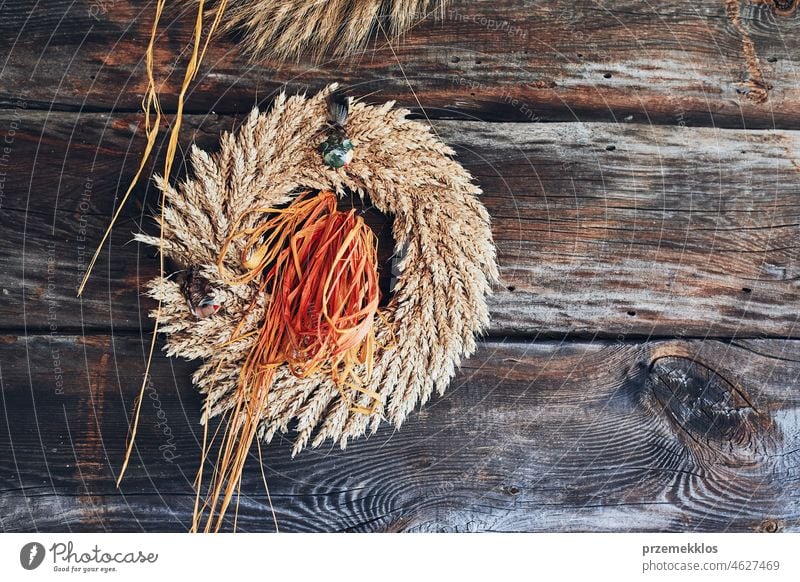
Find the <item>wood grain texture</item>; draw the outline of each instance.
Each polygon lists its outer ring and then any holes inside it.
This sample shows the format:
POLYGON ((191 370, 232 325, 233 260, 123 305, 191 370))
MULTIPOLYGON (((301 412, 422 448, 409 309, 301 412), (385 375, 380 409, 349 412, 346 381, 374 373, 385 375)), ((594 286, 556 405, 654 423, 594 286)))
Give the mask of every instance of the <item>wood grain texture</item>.
MULTIPOLYGON (((800 208, 796 201, 800 185, 800 133, 791 131, 745 131, 623 124, 500 124, 436 121, 437 132, 458 150, 458 157, 485 190, 483 200, 491 214, 503 280, 491 302, 492 333, 503 335, 644 336, 797 337, 797 306, 800 294, 800 208)), ((0 129, 15 126, 0 203, 0 264, 5 272, 0 316, 6 327, 23 324, 30 330, 96 330, 136 331, 150 327, 145 315, 151 304, 139 296, 142 284, 156 273, 159 263, 152 250, 128 242, 139 229, 153 230, 148 214, 157 206, 158 193, 144 180, 125 212, 82 300, 74 295, 84 269, 138 163, 142 141, 136 131, 137 115, 17 112, 0 113, 0 129)), ((235 127, 236 118, 210 115, 186 117, 183 147, 194 141, 206 148, 215 148, 221 130, 235 127)))
MULTIPOLYGON (((222 130, 231 129, 255 103, 266 107, 279 89, 314 91, 335 80, 373 102, 395 99, 421 117, 420 104, 484 189, 504 278, 491 302, 492 333, 443 396, 413 415, 399 432, 388 428, 343 450, 323 448, 289 459, 290 441, 281 439, 264 450, 264 464, 280 526, 288 531, 800 531, 800 347, 797 307, 800 296, 799 115, 800 16, 796 1, 744 0, 641 2, 637 0, 453 0, 442 18, 430 18, 396 43, 397 59, 382 42, 354 60, 248 63, 239 52, 236 34, 216 39, 190 96, 181 144, 213 149, 222 130)), ((137 188, 82 300, 74 296, 80 277, 138 163, 143 144, 137 112, 144 89, 143 51, 151 23, 152 3, 141 0, 15 0, 0 8, 0 251, 0 531, 187 531, 202 433, 198 421, 202 402, 189 383, 195 363, 156 357, 145 397, 136 451, 121 490, 114 485, 124 452, 130 411, 139 389, 151 327, 140 286, 157 272, 157 256, 130 242, 134 231, 154 229, 150 218, 159 196, 147 179, 137 188)), ((167 10, 156 56, 168 110, 172 110, 191 34, 191 16, 183 5, 167 10)), ((254 450, 245 474, 239 529, 270 532, 272 524, 254 450)))
MULTIPOLYGON (((274 62, 251 63, 238 51, 236 34, 221 37, 213 44, 188 104, 193 112, 241 113, 283 87, 317 89, 331 81, 343 81, 361 96, 377 90, 382 98, 396 98, 404 105, 418 107, 397 65, 398 58, 430 116, 493 120, 585 120, 649 122, 736 127, 800 128, 800 119, 794 113, 800 92, 796 78, 800 57, 797 13, 758 0, 731 0, 739 15, 735 20, 725 1, 670 0, 647 4, 634 0, 599 2, 595 0, 453 0, 444 15, 432 16, 396 43, 397 60, 381 38, 371 50, 353 59, 314 63, 307 60, 281 65, 274 62), (764 102, 753 99, 754 76, 766 87, 764 102)), ((0 7, 0 34, 9 47, 0 76, 0 103, 11 108, 20 98, 32 107, 78 110, 137 110, 145 87, 143 56, 153 10, 145 0, 53 0, 43 3, 32 0, 16 0, 0 7)), ((155 58, 162 75, 185 62, 193 24, 189 6, 167 11, 155 58)), ((165 83, 165 106, 174 109, 178 73, 165 83)))
MULTIPOLYGON (((464 366, 448 393, 428 405, 397 432, 385 428, 371 438, 353 442, 346 451, 330 448, 308 451, 290 461, 288 442, 277 442, 263 450, 264 466, 282 531, 709 531, 800 530, 800 414, 800 341, 755 340, 731 343, 670 340, 644 343, 488 343, 464 366)), ((0 449, 13 452, 0 457, 0 527, 5 531, 182 531, 188 528, 193 498, 191 485, 199 455, 199 398, 187 383, 191 365, 158 357, 145 398, 135 456, 120 491, 113 484, 124 450, 127 427, 126 410, 137 393, 143 364, 143 338, 6 336, 0 344, 2 395, 0 402, 0 449), (61 368, 64 384, 58 385, 56 366, 61 368)), ((246 470, 239 516, 240 530, 269 532, 272 526, 255 457, 246 470)))

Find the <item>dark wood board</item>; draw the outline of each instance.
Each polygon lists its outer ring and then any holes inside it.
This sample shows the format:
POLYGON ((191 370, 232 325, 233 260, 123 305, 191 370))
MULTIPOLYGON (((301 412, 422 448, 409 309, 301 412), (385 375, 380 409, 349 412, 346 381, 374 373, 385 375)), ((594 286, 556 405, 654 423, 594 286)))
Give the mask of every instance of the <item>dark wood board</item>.
MULTIPOLYGON (((507 124, 436 121, 437 132, 457 149, 459 158, 485 190, 483 200, 492 216, 503 281, 491 303, 493 334, 538 337, 553 335, 593 336, 796 337, 800 294, 800 236, 798 132, 727 130, 627 124, 507 124)), ((150 326, 144 314, 153 306, 139 296, 142 286, 159 268, 154 251, 129 242, 136 231, 154 229, 149 214, 158 204, 158 194, 145 179, 128 206, 82 300, 75 293, 86 265, 137 165, 143 142, 136 133, 137 115, 7 112, 0 115, 0 128, 17 124, 9 156, 14 171, 6 174, 0 213, 4 300, 0 305, 5 326, 50 331, 51 316, 62 333, 78 330, 136 331, 150 326)), ((184 148, 193 141, 214 150, 220 131, 236 127, 235 117, 187 116, 184 148)), ((391 241, 384 239, 384 251, 391 252, 391 241)))
MULTIPOLYGON (((487 343, 462 369, 446 395, 432 402, 396 432, 386 427, 370 438, 354 441, 345 451, 326 446, 289 459, 289 443, 279 440, 263 450, 264 465, 278 521, 282 531, 800 531, 800 414, 800 342, 769 340, 732 342, 670 340, 644 343, 594 342, 487 343)), ((192 364, 157 357, 144 402, 136 453, 120 490, 114 485, 127 437, 126 411, 139 388, 144 342, 137 337, 5 337, 0 352, 3 388, 0 403, 0 449, 14 452, 0 458, 0 527, 6 531, 183 531, 189 527, 193 499, 191 483, 198 464, 200 399, 187 383, 192 364), (64 379, 62 386, 56 379, 56 357, 64 379)), ((240 531, 270 531, 273 527, 256 460, 246 468, 239 518, 240 531)))
MULTIPOLYGON (((307 59, 284 65, 269 61, 251 63, 240 51, 237 35, 225 35, 214 42, 188 102, 191 112, 241 113, 262 100, 268 100, 280 86, 315 89, 331 81, 342 81, 360 95, 377 91, 382 99, 397 98, 403 105, 426 108, 429 116, 492 120, 591 120, 768 128, 800 128, 795 110, 800 94, 796 80, 800 59, 797 12, 776 13, 767 0, 667 1, 646 4, 638 0, 556 0, 536 3, 529 0, 452 0, 444 14, 435 14, 395 43, 396 58, 382 37, 363 54, 351 59, 332 59, 317 63, 307 59), (757 102, 756 82, 767 88, 765 101, 757 102), (404 79, 403 70, 419 98, 418 104, 404 79)), ((153 4, 142 0, 99 2, 92 0, 15 0, 0 7, 0 35, 6 47, 0 79, 0 103, 12 108, 20 99, 30 107, 81 110, 137 110, 145 87, 144 52, 153 17, 153 4)), ((192 5, 184 3, 167 11, 155 56, 161 77, 185 62, 193 24, 192 5)), ((164 86, 164 106, 174 109, 181 69, 164 86)))

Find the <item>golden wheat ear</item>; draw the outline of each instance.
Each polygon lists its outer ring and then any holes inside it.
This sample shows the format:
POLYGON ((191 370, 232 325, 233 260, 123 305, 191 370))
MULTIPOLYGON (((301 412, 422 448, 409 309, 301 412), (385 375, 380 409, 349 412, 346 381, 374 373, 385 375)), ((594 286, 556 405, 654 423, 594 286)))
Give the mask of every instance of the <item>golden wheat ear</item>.
POLYGON ((296 59, 303 55, 308 55, 318 60, 325 56, 345 56, 364 49, 372 38, 395 37, 405 32, 413 25, 429 16, 438 9, 443 10, 446 0, 229 0, 224 16, 224 27, 228 30, 240 30, 244 50, 254 58, 296 59))

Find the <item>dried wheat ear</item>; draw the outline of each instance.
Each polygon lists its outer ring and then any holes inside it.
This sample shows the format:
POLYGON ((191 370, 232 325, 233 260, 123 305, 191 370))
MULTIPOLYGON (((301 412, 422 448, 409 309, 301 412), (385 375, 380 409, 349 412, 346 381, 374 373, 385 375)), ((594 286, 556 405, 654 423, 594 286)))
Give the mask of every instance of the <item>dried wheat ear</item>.
POLYGON ((379 45, 404 33, 414 25, 435 13, 444 10, 445 0, 228 0, 223 22, 226 29, 240 31, 244 50, 255 58, 295 59, 304 54, 320 59, 325 55, 338 56, 349 55, 363 49, 373 40, 379 45))

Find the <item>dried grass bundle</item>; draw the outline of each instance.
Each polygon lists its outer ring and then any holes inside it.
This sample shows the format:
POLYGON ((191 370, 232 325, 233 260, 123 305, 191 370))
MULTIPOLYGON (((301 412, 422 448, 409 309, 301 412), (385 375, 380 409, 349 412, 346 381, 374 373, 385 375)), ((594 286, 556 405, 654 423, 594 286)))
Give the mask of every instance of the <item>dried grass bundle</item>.
MULTIPOLYGON (((347 212, 338 211, 336 194, 326 191, 315 197, 303 192, 286 210, 256 208, 245 214, 263 213, 269 216, 256 227, 235 231, 225 242, 218 261, 218 270, 229 284, 244 284, 260 280, 259 291, 268 295, 267 313, 257 341, 242 371, 244 383, 260 382, 260 378, 284 363, 297 378, 306 378, 319 373, 330 376, 344 398, 348 399, 350 389, 369 394, 379 402, 379 396, 361 387, 371 374, 375 344, 373 325, 380 298, 378 279, 377 238, 354 209, 347 212), (243 275, 229 274, 224 265, 231 243, 242 238, 248 239, 241 253, 241 263, 248 271, 243 275)), ((368 408, 355 406, 362 413, 371 414, 378 403, 368 408)))
MULTIPOLYGON (((244 214, 243 218, 257 213, 266 217, 258 226, 235 231, 224 243, 218 262, 219 273, 231 284, 259 283, 259 295, 266 295, 267 309, 257 337, 240 372, 234 407, 226 415, 226 427, 216 467, 203 505, 196 504, 192 531, 219 531, 231 501, 240 488, 243 468, 262 418, 268 409, 270 391, 276 369, 284 364, 298 379, 320 374, 331 377, 343 399, 349 400, 351 392, 370 395, 376 402, 370 407, 353 406, 355 412, 370 415, 380 403, 380 396, 362 387, 372 371, 375 341, 373 326, 380 297, 377 268, 377 238, 354 211, 337 211, 337 197, 331 192, 323 192, 317 198, 304 193, 285 210, 256 208, 244 214), (240 256, 242 265, 247 271, 242 275, 229 274, 223 263, 233 242, 247 239, 240 256), (356 370, 363 370, 363 379, 356 370)), ((231 340, 236 341, 246 320, 244 315, 231 340)), ((203 460, 207 458, 211 445, 205 442, 203 460)), ((202 484, 203 463, 196 479, 202 484)))
MULTIPOLYGON (((145 58, 148 81, 147 88, 142 103, 145 123, 146 145, 136 173, 121 200, 90 262, 77 291, 77 295, 81 296, 98 258, 118 219, 137 183, 152 153, 162 123, 162 111, 156 86, 154 60, 156 39, 166 0, 156 0, 153 23, 149 40, 145 53, 145 58)), ((176 114, 170 131, 164 163, 163 180, 168 183, 178 146, 178 138, 182 122, 186 94, 198 71, 212 37, 219 25, 228 0, 220 0, 216 15, 208 27, 204 26, 205 0, 196 0, 197 8, 191 50, 178 97, 176 114)), ((148 380, 160 322, 161 304, 160 300, 154 316, 155 322, 149 350, 125 458, 118 477, 117 484, 121 482, 132 454, 144 393, 148 380)), ((160 272, 163 279, 165 270, 163 241, 164 235, 163 226, 159 244, 161 252, 160 272)), ((163 212, 159 222, 163 225, 165 222, 163 212)), ((162 193, 162 209, 165 199, 162 193)))
POLYGON ((377 38, 392 37, 402 34, 417 22, 424 19, 437 6, 445 7, 443 0, 229 0, 229 5, 225 18, 225 28, 242 30, 243 45, 246 51, 255 57, 272 57, 280 59, 292 59, 304 54, 310 54, 318 58, 325 54, 339 56, 351 54, 365 47, 373 36, 377 38))
MULTIPOLYGON (((413 408, 445 390, 461 358, 476 349, 475 335, 489 322, 486 298, 498 276, 488 214, 477 198, 480 191, 466 171, 450 157, 455 153, 432 134, 428 126, 406 119, 407 111, 393 109, 393 102, 373 107, 357 101, 351 108, 348 130, 356 154, 347 168, 333 169, 322 163, 318 148, 321 128, 326 127, 326 98, 334 86, 312 97, 279 95, 269 113, 254 111, 235 134, 223 134, 219 151, 214 155, 192 148, 192 176, 175 188, 159 180, 167 201, 163 214, 164 240, 141 234, 136 239, 159 247, 183 264, 198 264, 225 308, 215 316, 197 320, 190 312, 177 282, 161 277, 149 282, 149 294, 162 302, 160 330, 168 334, 165 351, 170 355, 204 359, 193 380, 207 398, 205 418, 236 409, 239 380, 251 354, 269 306, 258 280, 248 280, 249 268, 241 264, 241 253, 248 249, 249 237, 232 237, 232 233, 255 228, 265 220, 259 212, 247 214, 250 209, 283 206, 305 190, 367 195, 378 210, 393 217, 393 232, 401 271, 390 299, 374 321, 375 344, 372 370, 360 362, 351 363, 364 391, 352 391, 346 399, 330 374, 318 368, 299 375, 287 364, 275 368, 268 403, 261 415, 257 432, 268 442, 277 432, 297 431, 293 453, 332 438, 344 447, 349 439, 377 429, 383 417, 399 426, 413 408), (218 262, 220 250, 227 244, 230 250, 218 262), (375 408, 371 415, 357 408, 375 408)), ((248 253, 251 268, 261 258, 248 253)), ((361 306, 372 303, 373 297, 361 299, 361 306)))

